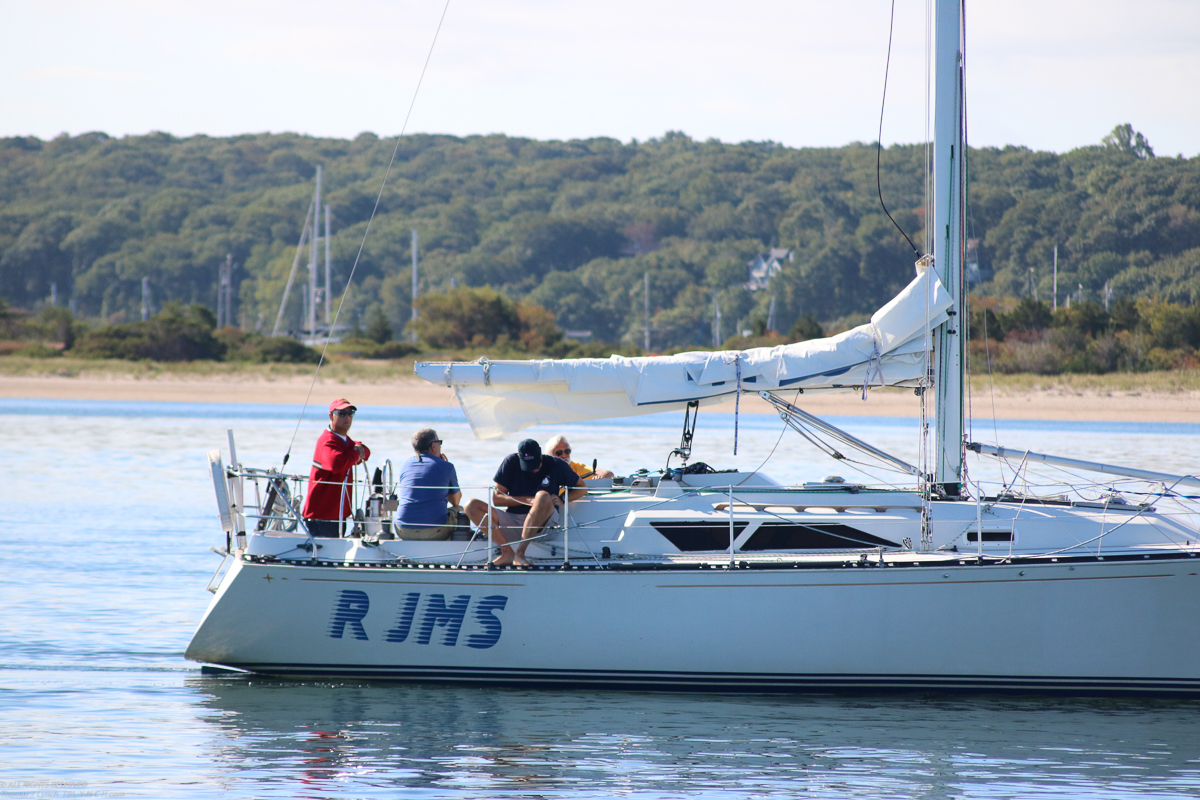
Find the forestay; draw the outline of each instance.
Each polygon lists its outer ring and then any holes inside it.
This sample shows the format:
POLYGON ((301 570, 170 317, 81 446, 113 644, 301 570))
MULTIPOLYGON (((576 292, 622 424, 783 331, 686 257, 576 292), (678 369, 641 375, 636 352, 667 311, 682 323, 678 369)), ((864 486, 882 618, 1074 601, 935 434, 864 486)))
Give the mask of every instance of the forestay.
POLYGON ((680 409, 693 400, 705 405, 723 402, 739 390, 780 392, 848 390, 863 387, 919 385, 926 371, 927 332, 946 321, 952 300, 932 270, 924 270, 899 294, 873 315, 870 322, 832 337, 773 347, 739 351, 693 352, 661 357, 504 361, 416 363, 415 373, 427 381, 452 386, 477 438, 487 439, 513 433, 536 424, 551 424, 643 414, 680 409))

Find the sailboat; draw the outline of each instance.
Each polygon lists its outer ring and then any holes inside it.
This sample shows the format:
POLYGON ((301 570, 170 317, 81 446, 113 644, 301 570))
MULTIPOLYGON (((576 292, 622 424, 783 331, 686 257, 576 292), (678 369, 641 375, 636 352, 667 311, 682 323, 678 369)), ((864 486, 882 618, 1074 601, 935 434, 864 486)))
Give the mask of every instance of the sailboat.
POLYGON ((910 284, 862 326, 831 338, 769 348, 663 357, 416 364, 417 376, 452 387, 477 437, 499 437, 533 426, 682 410, 684 421, 675 467, 591 484, 586 499, 565 502, 561 524, 529 545, 532 567, 493 567, 486 531, 461 542, 397 540, 388 501, 394 479, 386 473, 358 491, 364 507, 348 537, 316 540, 307 533, 296 504, 305 477, 241 465, 230 438, 230 465, 218 450, 209 455, 227 546, 209 589, 215 593, 185 656, 220 667, 278 676, 709 691, 1003 691, 1090 694, 1200 694, 1200 530, 1174 509, 1199 479, 969 442, 964 438, 964 126, 960 0, 936 0, 933 172, 934 251, 918 261, 910 284), (752 392, 771 404, 787 425, 838 459, 869 461, 905 476, 908 485, 879 487, 834 479, 786 486, 761 472, 723 472, 688 461, 698 410, 752 392), (806 394, 865 391, 884 386, 911 388, 935 409, 922 459, 911 465, 802 410, 806 394), (1007 486, 991 495, 963 469, 967 451, 1028 465, 1042 463, 1138 482, 1146 490, 1038 496, 1007 486))

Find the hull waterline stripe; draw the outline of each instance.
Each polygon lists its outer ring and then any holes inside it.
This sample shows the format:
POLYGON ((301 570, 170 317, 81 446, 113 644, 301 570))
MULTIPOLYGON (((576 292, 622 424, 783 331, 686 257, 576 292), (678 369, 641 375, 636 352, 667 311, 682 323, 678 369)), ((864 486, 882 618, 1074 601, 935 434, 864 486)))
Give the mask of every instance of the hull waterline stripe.
POLYGON ((1159 693, 1200 693, 1200 679, 1174 678, 1143 678, 1131 679, 1096 677, 905 675, 733 675, 726 673, 679 673, 444 667, 404 667, 310 664, 231 663, 223 666, 279 676, 352 677, 448 683, 506 683, 572 685, 599 685, 685 689, 746 690, 767 691, 793 689, 895 689, 909 691, 947 690, 1076 691, 1159 693))

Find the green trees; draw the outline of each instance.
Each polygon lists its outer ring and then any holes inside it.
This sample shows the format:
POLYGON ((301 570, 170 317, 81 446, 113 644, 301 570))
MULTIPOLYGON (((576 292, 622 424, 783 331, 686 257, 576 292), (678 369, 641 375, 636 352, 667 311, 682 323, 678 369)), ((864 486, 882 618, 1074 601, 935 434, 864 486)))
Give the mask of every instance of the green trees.
POLYGON ((1117 126, 1107 135, 1103 138, 1101 144, 1106 148, 1144 159, 1154 157, 1154 153, 1148 142, 1142 134, 1134 130, 1131 124, 1126 123, 1117 126))
POLYGON ((461 287, 442 294, 428 294, 420 297, 417 304, 418 318, 413 324, 422 340, 436 347, 451 348, 496 346, 502 349, 521 349, 533 352, 541 352, 562 338, 551 313, 537 305, 515 303, 489 287, 461 287))
POLYGON ((384 344, 393 338, 393 330, 380 306, 373 306, 367 315, 364 333, 366 338, 378 344, 384 344))
MULTIPOLYGON (((393 143, 365 133, 352 140, 318 139, 291 134, 177 138, 161 134, 115 139, 96 133, 43 141, 23 136, 0 140, 0 297, 30 311, 47 303, 53 284, 61 304, 71 299, 80 316, 117 325, 139 318, 145 279, 153 312, 169 300, 215 307, 218 265, 233 257, 236 321, 245 331, 271 330, 296 253, 318 163, 332 222, 332 275, 337 294, 358 260, 341 322, 370 323, 376 339, 403 329, 411 317, 410 231, 419 231, 421 296, 449 298, 451 286, 493 290, 494 298, 473 297, 469 306, 489 309, 502 300, 512 305, 483 329, 451 300, 427 300, 464 329, 422 328, 428 342, 510 341, 555 339, 543 319, 520 321, 517 304, 549 310, 558 330, 591 331, 594 340, 641 345, 648 298, 654 351, 712 345, 718 308, 723 339, 754 327, 775 300, 774 328, 809 335, 817 324, 835 330, 876 310, 910 280, 915 256, 880 209, 875 190, 875 148, 870 144, 794 149, 767 142, 699 142, 675 131, 643 143, 623 143, 607 138, 546 143, 508 136, 406 136, 364 245, 364 235, 393 143), (773 247, 792 251, 766 289, 747 290, 748 261, 773 247)), ((1157 158, 1145 138, 1124 124, 1098 144, 1057 155, 1014 146, 970 151, 969 232, 985 281, 972 289, 985 298, 1053 298, 1052 258, 1058 245, 1058 305, 1155 296, 1182 305, 1200 300, 1200 159, 1157 158)), ((924 241, 924 146, 892 146, 882 152, 882 190, 897 221, 919 245, 924 241)), ((282 328, 300 328, 302 293, 293 287, 282 328)))
POLYGON ((224 354, 224 347, 213 335, 216 324, 215 315, 206 307, 195 303, 186 307, 172 301, 164 307, 161 313, 146 321, 108 326, 85 334, 73 350, 74 355, 95 358, 146 359, 164 361, 218 360, 224 354))
POLYGON ((1106 310, 1102 305, 1087 301, 1054 310, 1046 303, 1026 297, 1006 311, 988 307, 976 310, 971 321, 972 354, 979 364, 991 363, 998 371, 1055 374, 1063 372, 1096 373, 1200 367, 1200 306, 1187 306, 1151 298, 1117 300, 1106 310), (983 341, 986 330, 988 346, 983 341))
MULTIPOLYGON (((216 330, 216 318, 211 310, 200 304, 183 305, 173 301, 165 304, 161 312, 145 321, 104 326, 83 333, 73 348, 68 339, 65 344, 71 355, 87 358, 169 361, 220 360, 260 363, 315 363, 320 356, 317 352, 288 337, 267 337, 230 327, 216 330)), ((66 309, 57 309, 57 313, 47 319, 61 325, 70 318, 62 314, 66 309)))
POLYGON ((788 333, 788 337, 790 341, 800 342, 812 339, 821 338, 825 336, 823 329, 816 318, 815 314, 810 312, 803 315, 795 321, 788 333))
POLYGON ((981 266, 992 269, 995 277, 980 290, 991 297, 1037 295, 1053 299, 1053 252, 1056 244, 1059 252, 1058 302, 1103 301, 1107 289, 1114 298, 1160 296, 1169 301, 1192 304, 1200 300, 1200 159, 1156 158, 1148 142, 1128 124, 1116 127, 1099 145, 1082 147, 1061 155, 1036 153, 1020 148, 972 150, 972 203, 973 235, 979 238, 981 266))

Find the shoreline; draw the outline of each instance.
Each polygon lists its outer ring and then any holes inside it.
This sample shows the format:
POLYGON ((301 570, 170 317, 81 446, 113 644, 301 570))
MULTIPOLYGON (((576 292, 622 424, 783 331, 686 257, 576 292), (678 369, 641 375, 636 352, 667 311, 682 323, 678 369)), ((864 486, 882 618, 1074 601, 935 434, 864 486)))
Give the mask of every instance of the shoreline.
MULTIPOLYGON (((294 375, 265 378, 242 375, 161 375, 150 377, 119 375, 74 377, 12 374, 0 376, 0 397, 12 399, 52 399, 228 403, 303 404, 312 379, 294 375)), ((997 419, 1024 419, 1178 423, 1200 423, 1200 390, 1154 391, 1030 387, 997 389, 994 393, 977 384, 971 402, 977 419, 991 418, 993 405, 997 419)), ((408 377, 383 380, 319 379, 313 388, 310 402, 322 406, 335 397, 346 397, 358 405, 437 407, 457 405, 451 389, 408 377)), ((921 401, 909 390, 885 389, 871 391, 864 403, 857 392, 800 395, 798 406, 816 415, 918 417, 921 401)), ((741 401, 741 413, 774 413, 770 406, 755 395, 744 395, 741 401)), ((711 410, 731 413, 735 407, 732 400, 711 410)))

